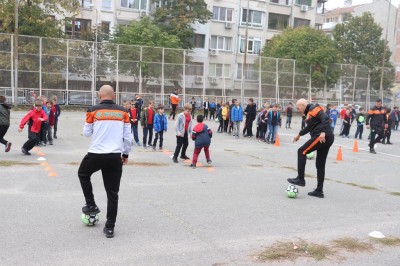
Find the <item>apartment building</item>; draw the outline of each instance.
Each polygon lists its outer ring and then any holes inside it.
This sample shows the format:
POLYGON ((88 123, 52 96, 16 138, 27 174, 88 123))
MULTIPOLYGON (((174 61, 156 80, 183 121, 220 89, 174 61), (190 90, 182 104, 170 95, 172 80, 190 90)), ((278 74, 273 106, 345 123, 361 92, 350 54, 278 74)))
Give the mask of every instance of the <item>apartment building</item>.
MULTIPOLYGON (((188 54, 191 58, 191 63, 185 66, 185 72, 180 84, 184 89, 186 95, 236 96, 255 97, 260 97, 260 78, 256 66, 259 55, 266 43, 289 26, 295 27, 306 26, 322 28, 324 5, 328 0, 206 0, 207 7, 213 14, 211 20, 205 25, 198 24, 194 25, 196 33, 192 40, 194 47, 188 54)), ((172 0, 153 1, 149 0, 82 0, 82 6, 80 14, 66 23, 65 30, 72 38, 79 38, 79 33, 97 25, 102 27, 104 31, 112 31, 115 26, 121 24, 128 24, 132 21, 151 14, 153 10, 161 5, 168 5, 172 0)), ((121 76, 128 83, 134 81, 121 76)), ((143 88, 139 88, 141 92, 146 92, 143 88)), ((152 85, 150 80, 146 85, 152 85)), ((162 81, 164 86, 167 81, 162 81)), ((267 93, 261 96, 265 98, 267 93)))
POLYGON ((399 23, 398 9, 393 5, 391 5, 389 0, 375 0, 371 3, 359 5, 351 5, 351 1, 346 0, 348 5, 343 8, 337 8, 325 13, 323 21, 323 29, 327 34, 331 34, 334 28, 338 23, 342 23, 348 20, 352 16, 360 16, 364 13, 368 12, 372 14, 376 23, 380 25, 383 29, 383 33, 382 38, 385 38, 387 33, 388 46, 392 52, 391 62, 395 65, 400 66, 400 54, 397 59, 395 55, 400 53, 396 51, 396 37, 398 34, 400 28, 395 26, 399 23))

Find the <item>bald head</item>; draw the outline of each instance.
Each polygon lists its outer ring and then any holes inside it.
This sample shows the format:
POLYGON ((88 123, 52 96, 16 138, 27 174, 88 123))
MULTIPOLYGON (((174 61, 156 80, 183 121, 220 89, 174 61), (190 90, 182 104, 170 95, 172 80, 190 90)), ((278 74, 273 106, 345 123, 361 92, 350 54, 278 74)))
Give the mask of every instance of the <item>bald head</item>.
POLYGON ((100 100, 114 100, 115 96, 113 88, 109 85, 103 85, 98 92, 98 93, 100 100))
POLYGON ((299 99, 296 104, 296 105, 298 112, 301 112, 299 113, 304 114, 304 112, 308 104, 307 100, 303 98, 301 99, 299 99))

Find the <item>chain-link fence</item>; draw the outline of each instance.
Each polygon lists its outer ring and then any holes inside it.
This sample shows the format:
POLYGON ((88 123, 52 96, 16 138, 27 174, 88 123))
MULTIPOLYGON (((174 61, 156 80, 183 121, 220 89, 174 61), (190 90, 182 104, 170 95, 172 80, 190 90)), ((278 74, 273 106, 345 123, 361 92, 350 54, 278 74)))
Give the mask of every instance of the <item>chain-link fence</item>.
MULTIPOLYGON (((251 97, 261 106, 265 103, 279 103, 283 106, 300 98, 305 98, 315 102, 339 105, 346 102, 360 105, 368 108, 377 98, 383 98, 385 104, 394 105, 399 99, 396 94, 387 89, 381 90, 376 78, 371 77, 372 71, 365 66, 336 64, 327 67, 325 74, 339 73, 336 80, 317 86, 311 81, 311 68, 298 66, 295 60, 269 58, 253 55, 236 54, 219 50, 205 51, 192 51, 177 49, 97 43, 78 40, 49 38, 26 36, 19 36, 18 47, 18 67, 13 59, 14 49, 14 37, 9 34, 0 34, 0 94, 5 95, 8 101, 20 104, 31 104, 35 97, 39 95, 51 96, 57 95, 60 103, 68 105, 91 105, 97 102, 96 92, 103 84, 110 84, 115 88, 118 102, 133 99, 136 94, 142 94, 145 100, 151 99, 157 103, 168 104, 170 93, 177 87, 183 100, 181 105, 195 98, 199 108, 204 100, 220 102, 235 98, 244 101, 251 97)), ((389 71, 384 71, 384 75, 394 75, 389 71)))

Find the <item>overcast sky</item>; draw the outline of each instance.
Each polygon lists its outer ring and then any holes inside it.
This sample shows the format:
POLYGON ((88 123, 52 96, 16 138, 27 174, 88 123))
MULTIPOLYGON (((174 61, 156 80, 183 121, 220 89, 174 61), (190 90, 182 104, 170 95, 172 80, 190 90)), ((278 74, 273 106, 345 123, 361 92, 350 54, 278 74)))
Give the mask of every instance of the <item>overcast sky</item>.
MULTIPOLYGON (((343 7, 344 3, 344 0, 328 0, 327 4, 326 2, 324 7, 330 10, 331 10, 338 7, 343 7)), ((371 3, 373 1, 371 0, 353 0, 353 5, 355 5, 367 3, 371 3)), ((398 7, 399 3, 400 5, 400 0, 393 0, 391 1, 394 6, 398 7)))

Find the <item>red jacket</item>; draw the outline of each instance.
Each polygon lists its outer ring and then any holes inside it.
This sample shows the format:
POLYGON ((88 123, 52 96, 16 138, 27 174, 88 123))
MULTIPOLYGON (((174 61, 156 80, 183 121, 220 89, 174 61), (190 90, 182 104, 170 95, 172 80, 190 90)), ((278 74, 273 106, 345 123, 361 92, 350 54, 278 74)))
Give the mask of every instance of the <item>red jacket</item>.
POLYGON ((19 128, 23 129, 26 123, 27 123, 31 118, 33 122, 30 130, 35 133, 39 133, 41 128, 42 121, 39 120, 39 118, 43 118, 45 120, 43 121, 48 121, 48 118, 44 110, 37 111, 36 107, 35 109, 32 110, 28 112, 29 113, 22 118, 19 128))

